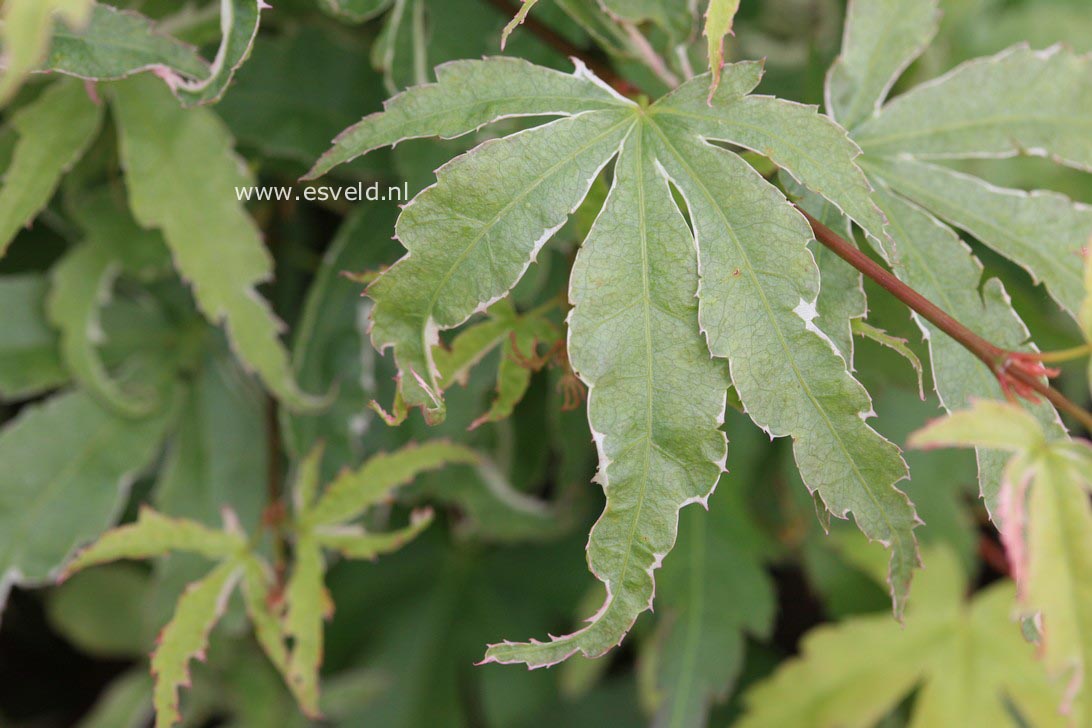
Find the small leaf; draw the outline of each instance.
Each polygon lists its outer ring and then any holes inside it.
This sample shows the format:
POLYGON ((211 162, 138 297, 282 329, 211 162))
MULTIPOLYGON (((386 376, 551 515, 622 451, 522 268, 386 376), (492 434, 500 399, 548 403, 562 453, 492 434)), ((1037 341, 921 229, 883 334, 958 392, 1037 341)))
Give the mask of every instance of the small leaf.
POLYGON ((394 531, 379 533, 366 532, 361 526, 345 526, 323 527, 316 530, 315 538, 323 547, 336 551, 347 558, 361 560, 375 560, 380 556, 395 552, 422 533, 433 522, 433 512, 427 509, 414 513, 409 526, 394 531))
POLYGON ((94 543, 79 552, 66 566, 63 578, 88 567, 123 559, 146 559, 178 551, 197 554, 215 560, 230 558, 246 547, 246 542, 242 535, 236 532, 215 530, 191 520, 169 518, 144 505, 140 511, 137 522, 108 531, 94 543))
POLYGON ((4 52, 4 68, 0 78, 0 104, 7 103, 27 74, 38 66, 48 50, 55 17, 70 27, 78 28, 87 23, 93 4, 92 0, 6 0, 2 8, 0 30, 4 52))
POLYGON ((229 134, 209 109, 180 110, 150 78, 136 77, 112 86, 112 104, 117 117, 121 153, 133 213, 140 224, 161 229, 180 273, 192 286, 199 310, 214 324, 224 324, 235 352, 287 406, 304 411, 321 408, 326 402, 301 391, 294 380, 287 352, 278 337, 282 326, 255 288, 272 275, 272 261, 262 242, 261 233, 234 195, 235 189, 252 183, 233 151, 229 134))
POLYGON ((853 333, 869 339, 893 351, 905 359, 913 368, 917 376, 918 389, 920 399, 925 400, 923 367, 921 361, 915 353, 908 345, 907 340, 893 336, 882 330, 872 326, 859 319, 854 319, 852 323, 853 333))
POLYGON ((288 664, 288 683, 303 712, 311 718, 320 718, 319 699, 319 669, 323 660, 323 622, 333 614, 333 604, 323 582, 324 566, 321 548, 314 534, 304 531, 298 535, 295 546, 293 569, 285 590, 286 613, 284 627, 286 634, 294 641, 288 664))
POLYGON ((734 35, 733 29, 733 23, 740 4, 740 0, 710 0, 705 17, 705 26, 703 32, 707 39, 709 68, 712 76, 709 92, 709 104, 719 85, 724 61, 724 38, 730 34, 734 35))
MULTIPOLYGON (((50 200, 62 176, 79 160, 98 133, 102 120, 102 109, 91 101, 79 83, 72 81, 54 83, 33 102, 19 109, 12 117, 11 123, 19 136, 12 159, 4 175, 4 183, 0 191, 0 258, 4 254, 19 230, 30 224, 50 200)), ((30 0, 32 4, 41 3, 49 5, 45 0, 30 0)), ((16 6, 27 4, 16 2, 16 6)))
POLYGON ((235 562, 218 565, 208 576, 190 585, 179 600, 173 617, 160 634, 157 647, 151 656, 151 670, 155 679, 154 702, 156 713, 156 728, 168 728, 181 720, 179 709, 179 688, 190 686, 189 663, 193 658, 204 660, 209 634, 225 610, 228 598, 240 576, 240 569, 235 562))
POLYGON ((479 458, 473 451, 459 445, 437 440, 417 446, 411 445, 392 453, 383 453, 372 457, 356 470, 345 470, 331 483, 314 506, 306 514, 307 522, 314 525, 343 523, 355 519, 369 508, 391 497, 393 490, 412 481, 420 473, 457 463, 476 464, 479 458))
POLYGON ((252 556, 243 560, 242 592, 247 613, 253 627, 256 639, 270 661, 288 682, 288 651, 285 644, 280 619, 271 606, 272 591, 272 574, 267 564, 258 558, 252 556))
POLYGON ((521 5, 517 13, 514 17, 505 27, 502 32, 501 41, 501 50, 505 48, 509 36, 518 26, 522 24, 531 10, 538 0, 521 0, 521 5))

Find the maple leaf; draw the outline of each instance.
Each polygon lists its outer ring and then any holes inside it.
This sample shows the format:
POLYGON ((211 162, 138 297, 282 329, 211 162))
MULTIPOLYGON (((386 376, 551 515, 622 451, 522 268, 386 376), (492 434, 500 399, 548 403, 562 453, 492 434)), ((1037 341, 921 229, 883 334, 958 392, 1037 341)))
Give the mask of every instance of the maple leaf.
POLYGON ((1065 679, 1067 684, 1060 712, 1073 715, 1078 726, 1092 725, 1092 503, 1088 500, 1092 484, 1092 444, 1071 440, 1044 427, 1033 415, 1013 403, 978 401, 968 410, 957 411, 912 435, 911 445, 919 447, 980 447, 1013 453, 1005 467, 997 512, 998 524, 1018 590, 1018 599, 1026 616, 1041 615, 1041 647, 1044 660, 1051 674, 1065 679))
MULTIPOLYGON (((970 61, 887 102, 888 91, 937 32, 938 0, 851 0, 843 48, 827 77, 826 106, 832 117, 848 129, 863 151, 859 162, 876 190, 875 199, 887 218, 894 247, 875 246, 896 275, 978 334, 1009 351, 1034 351, 1027 328, 1013 308, 1002 282, 994 277, 982 282, 983 266, 956 234, 959 228, 1026 269, 1066 311, 1075 314, 1084 296, 1078 257, 1092 235, 1092 209, 1053 192, 1006 190, 936 163, 941 160, 1039 155, 1078 169, 1092 170, 1092 148, 1084 121, 1092 112, 1092 59, 1058 47, 1036 52, 1020 45, 992 57, 970 61)), ((994 372, 928 322, 914 316, 929 344, 935 389, 948 412, 964 408, 975 398, 998 399, 1004 394, 994 372)), ((995 514, 1005 454, 978 449, 980 489, 988 509, 995 514)), ((1032 409, 1039 421, 1057 435, 1064 431, 1052 406, 1042 402, 1032 409)))
POLYGON ((1063 726, 1066 722, 1054 709, 1058 694, 1009 614, 1014 590, 1011 581, 992 585, 965 603, 966 580, 953 553, 940 548, 929 551, 903 627, 882 616, 853 617, 835 625, 820 627, 805 635, 800 656, 787 662, 770 677, 749 690, 745 695, 746 713, 737 725, 743 728, 786 726, 830 727, 876 725, 916 688, 910 726, 950 725, 1063 726), (1012 709, 1025 720, 1015 720, 1012 709))
POLYGON ((698 77, 649 107, 619 96, 581 65, 570 75, 507 58, 447 63, 437 69, 438 83, 411 88, 341 135, 308 177, 314 177, 371 150, 421 136, 457 137, 510 115, 561 117, 535 128, 482 144, 438 170, 438 181, 405 207, 395 228, 409 253, 371 283, 373 345, 392 349, 400 371, 399 400, 437 422, 444 418, 443 378, 433 354, 439 331, 459 326, 509 293, 546 243, 584 199, 597 175, 616 157, 613 186, 577 257, 570 278, 569 359, 588 390, 588 416, 600 456, 598 479, 607 494, 607 507, 590 535, 588 563, 607 591, 603 606, 585 629, 547 643, 494 645, 485 660, 549 666, 573 654, 600 655, 618 643, 654 596, 653 572, 674 544, 680 507, 706 501, 725 466, 728 445, 721 430, 728 387, 733 383, 751 419, 773 436, 791 436, 804 481, 834 515, 853 516, 865 534, 891 547, 891 582, 896 614, 903 606, 917 556, 914 507, 894 485, 907 475, 899 450, 867 425, 871 399, 813 322, 819 275, 807 246, 813 237, 807 223, 778 190, 735 154, 711 142, 728 142, 759 151, 880 237, 884 218, 869 200, 869 186, 853 161, 859 151, 839 128, 811 108, 749 93, 762 77, 759 63, 728 65, 709 104, 709 75, 698 77), (673 187, 685 198, 690 225, 672 194, 673 187))

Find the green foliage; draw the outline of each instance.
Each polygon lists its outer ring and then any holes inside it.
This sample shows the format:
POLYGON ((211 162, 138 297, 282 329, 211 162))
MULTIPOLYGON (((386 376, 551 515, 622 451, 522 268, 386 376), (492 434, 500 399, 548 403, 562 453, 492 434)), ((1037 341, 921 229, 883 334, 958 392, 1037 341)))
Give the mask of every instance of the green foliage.
POLYGON ((0 724, 268 726, 841 725, 1092 725, 1092 454, 1086 436, 1092 326, 1090 74, 1084 0, 283 0, 138 1, 8 0, 0 6, 0 529, 0 650, 22 668, 0 686, 0 724), (80 685, 97 685, 126 661, 91 709, 80 685))
POLYGON ((917 688, 910 725, 956 725, 973 724, 1050 726, 1066 724, 1047 697, 1053 691, 1034 656, 1034 649, 1012 628, 1009 613, 1015 591, 1009 582, 988 587, 969 603, 964 603, 965 581, 952 554, 940 549, 926 555, 926 567, 915 589, 915 601, 903 627, 882 616, 856 617, 836 626, 820 628, 805 637, 801 656, 786 663, 773 676, 751 689, 746 696, 748 712, 738 725, 747 727, 772 726, 874 725, 890 713, 909 692, 917 688))

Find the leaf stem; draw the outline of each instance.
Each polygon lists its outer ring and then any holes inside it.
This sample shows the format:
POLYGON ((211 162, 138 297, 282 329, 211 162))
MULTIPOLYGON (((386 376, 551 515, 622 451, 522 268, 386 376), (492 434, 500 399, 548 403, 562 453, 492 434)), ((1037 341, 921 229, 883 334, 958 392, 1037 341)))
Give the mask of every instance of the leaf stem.
POLYGON ((1073 416, 1087 430, 1092 432, 1092 415, 1050 386, 1043 378, 1057 373, 1046 369, 1041 355, 1008 351, 991 343, 966 327, 938 306, 910 287, 832 230, 798 207, 810 224, 819 242, 949 336, 981 360, 998 378, 1007 395, 1011 392, 1034 401, 1036 395, 1042 396, 1057 408, 1073 416))

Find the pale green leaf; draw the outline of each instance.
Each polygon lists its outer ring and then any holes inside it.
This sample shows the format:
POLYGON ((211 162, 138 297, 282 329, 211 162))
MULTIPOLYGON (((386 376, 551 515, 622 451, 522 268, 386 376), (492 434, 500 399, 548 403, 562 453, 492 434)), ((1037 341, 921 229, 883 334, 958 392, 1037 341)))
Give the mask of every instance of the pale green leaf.
POLYGON ((483 145, 438 170, 438 181, 405 207, 395 231, 409 253, 370 285, 368 293, 374 301, 372 339, 377 349, 392 347, 401 373, 400 390, 408 406, 422 408, 433 422, 444 419, 444 405, 432 352, 440 330, 456 327, 497 298, 509 293, 543 246, 581 201, 601 168, 608 162, 635 121, 631 112, 621 109, 580 114, 483 145), (472 204, 468 204, 467 188, 477 189, 472 204))
POLYGON ((285 643, 280 618, 271 605, 274 596, 274 578, 271 570, 265 562, 256 557, 250 556, 243 561, 242 592, 247 613, 253 627, 256 639, 271 662, 287 681, 288 677, 288 650, 285 643))
POLYGON ((229 558, 245 548, 246 542, 242 534, 228 530, 215 530, 193 520, 170 518, 144 505, 140 511, 137 521, 108 531, 94 543, 80 551, 65 567, 66 576, 91 566, 124 559, 146 559, 174 552, 184 552, 197 554, 214 561, 229 558))
POLYGON ((461 331, 454 339, 449 347, 437 346, 433 351, 433 358, 439 372, 441 385, 446 388, 457 383, 465 386, 471 369, 481 362, 489 353, 504 345, 518 321, 518 315, 510 302, 502 299, 485 311, 488 318, 461 331))
POLYGON ((321 0, 321 6, 331 14, 341 20, 353 23, 362 23, 378 15, 387 9, 391 4, 392 0, 321 0))
POLYGON ((870 198, 871 187, 855 162, 861 151, 843 129, 812 107, 762 95, 747 95, 758 83, 762 74, 762 66, 754 61, 725 65, 721 86, 707 103, 708 77, 701 76, 688 82, 656 103, 651 110, 666 128, 684 130, 710 140, 729 142, 749 149, 768 158, 808 189, 832 203, 882 245, 886 241, 884 218, 870 198))
POLYGON ((697 333, 697 271, 692 238, 652 154, 650 132, 639 128, 627 139, 616 166, 614 184, 601 213, 578 254, 572 274, 569 355, 574 369, 588 386, 589 419, 600 455, 598 478, 607 496, 606 508, 590 534, 588 557, 590 568, 607 589, 603 605, 583 630, 543 643, 490 645, 486 662, 526 662, 531 668, 554 664, 578 652, 597 658, 621 642, 639 614, 651 607, 654 591, 653 572, 675 543, 679 510, 688 503, 705 502, 718 480, 727 455, 726 438, 718 429, 722 423, 728 379, 724 365, 713 361, 697 333))
POLYGON ((385 103, 384 111, 373 114, 343 132, 305 178, 313 179, 344 163, 375 149, 394 145, 405 140, 424 137, 457 138, 495 121, 512 116, 562 116, 623 106, 629 103, 596 78, 581 64, 572 75, 545 68, 515 58, 492 58, 483 60, 461 60, 443 64, 436 69, 437 82, 408 89, 385 103))
POLYGON ((996 188, 979 179, 942 167, 907 159, 876 159, 867 156, 863 162, 867 170, 902 195, 927 209, 953 226, 964 230, 1000 254, 1022 266, 1036 283, 1043 283, 1050 294, 1070 314, 1075 316, 1085 295, 1080 265, 1083 251, 1092 237, 1092 207, 1075 203, 1063 195, 1045 191, 1028 192, 996 188))
POLYGON ((709 91, 710 101, 720 82, 725 57, 724 50, 724 40, 727 35, 734 34, 732 30, 735 16, 739 8, 740 0, 709 0, 708 6, 705 17, 705 24, 703 33, 707 39, 709 67, 712 79, 709 91))
POLYGON ((181 720, 179 709, 179 688, 191 685, 189 664, 192 659, 204 659, 209 634, 225 610, 228 598, 240 576, 240 568, 235 562, 228 562, 218 566, 204 578, 190 585, 179 600, 173 617, 160 633, 157 646, 151 657, 151 669, 155 682, 153 694, 156 714, 155 728, 169 728, 181 720))
POLYGON ((1092 57, 1078 55, 1059 46, 1041 52, 1018 46, 992 57, 973 60, 937 79, 912 90, 891 102, 876 116, 860 126, 854 136, 868 155, 894 156, 908 155, 921 159, 984 157, 1006 157, 1022 154, 1044 156, 1077 168, 1092 172, 1092 136, 1089 132, 1089 121, 1092 117, 1092 57))
POLYGON ((3 72, 0 76, 0 105, 8 101, 30 71, 34 70, 46 55, 49 45, 55 18, 71 27, 77 28, 87 23, 92 7, 92 0, 5 0, 0 17, 0 37, 3 49, 3 72))
POLYGON ((4 175, 4 183, 0 191, 0 258, 21 228, 29 224, 49 202, 61 178, 82 156, 97 134, 102 122, 102 109, 91 101, 80 83, 73 81, 54 83, 37 100, 15 112, 11 122, 19 137, 12 160, 4 175))
POLYGON ((249 56, 259 27, 261 10, 270 7, 262 0, 220 0, 222 38, 208 76, 199 80, 184 79, 168 69, 164 76, 164 80, 179 99, 187 106, 216 103, 224 95, 236 72, 249 56))
POLYGON ((924 375, 921 361, 915 352, 910 348, 906 339, 893 336, 882 330, 872 326, 859 319, 853 319, 852 324, 853 333, 873 341, 893 351, 906 360, 914 370, 917 376, 918 388, 920 399, 925 400, 924 387, 924 375))
POLYGON ((61 27, 54 33, 53 44, 41 70, 56 72, 89 80, 101 81, 116 80, 141 72, 169 69, 193 79, 206 78, 210 72, 209 66, 193 48, 167 35, 157 32, 152 21, 136 12, 118 9, 109 5, 95 3, 86 27, 77 30, 61 27))
POLYGON ((538 0, 521 0, 521 5, 518 11, 511 21, 506 25, 502 32, 501 41, 501 48, 504 49, 508 38, 517 27, 522 24, 531 10, 538 0))
POLYGON ((143 420, 124 419, 110 412, 85 393, 74 391, 24 409, 0 431, 0 459, 6 472, 0 485, 0 595, 12 584, 40 584, 55 576, 65 558, 75 546, 95 537, 113 521, 124 503, 132 480, 149 465, 159 450, 170 417, 165 411, 143 420))
POLYGON ((319 717, 319 669, 323 660, 323 622, 333 613, 333 604, 324 583, 324 561, 321 548, 313 533, 306 530, 298 534, 295 546, 293 568, 285 590, 286 613, 284 623, 285 632, 294 641, 288 664, 288 683, 303 712, 313 718, 319 717))
POLYGON ((348 522, 362 514, 370 507, 390 499, 395 489, 410 482, 421 473, 451 464, 476 464, 480 458, 472 451, 463 446, 438 440, 418 445, 410 445, 392 453, 382 453, 372 457, 356 470, 345 470, 333 481, 306 515, 307 522, 313 524, 332 524, 348 522))
POLYGON ((503 420, 510 417, 515 407, 523 398, 531 384, 532 370, 519 357, 533 355, 537 341, 533 336, 522 336, 513 334, 502 346, 500 363, 498 367, 496 394, 489 410, 471 424, 472 429, 487 423, 503 420))
POLYGON ((971 408, 952 413, 920 430, 910 438, 910 446, 921 448, 964 446, 1019 452, 1033 450, 1045 444, 1046 440, 1042 427, 1033 415, 1017 404, 991 400, 981 400, 974 403, 971 408))
POLYGON ((116 278, 120 272, 121 264, 108 249, 93 243, 84 243, 71 250, 52 270, 50 295, 47 300, 47 316, 60 333, 61 354, 73 378, 106 405, 129 417, 147 416, 160 404, 155 392, 136 393, 124 390, 110 375, 97 350, 104 338, 99 317, 100 309, 109 301, 116 278))
POLYGON ((842 52, 829 71, 826 88, 826 104, 828 112, 843 126, 851 130, 878 112, 891 87, 909 64, 919 56, 936 32, 939 17, 938 0, 850 0, 846 17, 842 52))
POLYGON ((852 513, 863 533, 891 548, 890 580, 896 615, 904 608, 912 572, 919 559, 913 529, 918 521, 912 504, 894 485, 908 475, 898 448, 876 433, 865 421, 873 406, 867 392, 848 372, 845 362, 812 322, 819 288, 818 271, 806 245, 812 234, 805 219, 788 205, 784 198, 735 155, 700 142, 672 139, 667 131, 659 133, 664 166, 685 197, 693 221, 702 269, 701 326, 713 355, 730 359, 733 383, 750 418, 773 435, 793 437, 795 457, 805 485, 820 496, 829 511, 840 518, 852 513))
POLYGON ((210 110, 181 110, 150 77, 135 77, 112 86, 112 102, 118 122, 121 152, 132 209, 139 224, 161 229, 180 273, 191 285, 199 308, 211 322, 225 326, 235 352, 287 406, 303 410, 321 407, 322 401, 301 391, 294 381, 288 355, 279 338, 281 325, 255 287, 270 277, 273 265, 259 230, 235 196, 235 188, 252 184, 233 151, 230 135, 210 110))
POLYGON ((312 448, 310 452, 296 464, 291 489, 293 506, 298 517, 303 517, 314 506, 320 483, 324 448, 321 443, 312 448))
POLYGON ((1025 608, 1031 613, 1042 612, 1041 639, 1043 659, 1050 673, 1060 679, 1065 689, 1063 710, 1071 715, 1075 725, 1084 726, 1092 725, 1092 511, 1085 483, 1079 482, 1072 468, 1052 452, 1038 460, 1035 482, 1030 488, 1027 507, 1027 583, 1022 595, 1025 608))
POLYGON ((315 530, 315 538, 323 547, 333 550, 350 559, 367 560, 374 560, 381 556, 397 551, 424 531, 434 521, 431 509, 414 512, 409 526, 392 531, 379 533, 369 532, 359 526, 344 526, 322 527, 315 530))
POLYGON ((1086 340, 1092 344, 1092 236, 1081 251, 1085 260, 1083 277, 1085 292, 1078 318, 1086 340))
POLYGON ((965 587, 957 560, 948 551, 930 551, 903 627, 882 616, 855 617, 836 625, 817 628, 805 637, 800 656, 786 661, 774 675, 751 689, 746 696, 747 712, 737 725, 741 728, 780 727, 876 726, 915 688, 919 688, 911 710, 910 726, 917 728, 936 725, 1063 726, 1066 722, 1053 708, 1059 692, 1035 658, 1035 648, 1024 641, 1009 611, 1014 594, 1011 583, 997 584, 978 594, 967 608, 962 603, 965 587))
POLYGON ((14 400, 27 398, 64 384, 71 378, 62 363, 56 334, 50 329, 44 310, 44 301, 49 287, 45 277, 32 274, 0 277, 0 310, 5 312, 4 326, 0 327, 0 400, 14 400))

